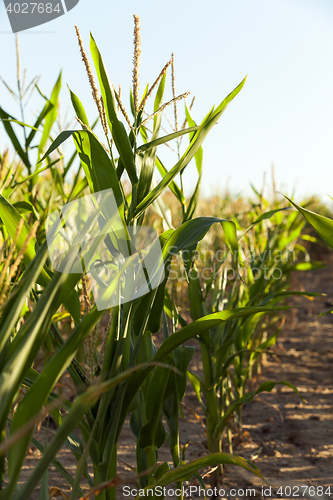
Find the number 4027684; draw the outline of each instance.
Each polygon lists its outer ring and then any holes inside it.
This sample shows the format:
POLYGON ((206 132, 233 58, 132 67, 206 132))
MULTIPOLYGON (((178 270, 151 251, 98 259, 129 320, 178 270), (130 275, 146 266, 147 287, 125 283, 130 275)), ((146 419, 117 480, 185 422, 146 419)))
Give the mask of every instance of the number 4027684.
POLYGON ((276 493, 278 495, 288 497, 303 497, 310 498, 316 496, 316 497, 327 496, 331 496, 331 486, 313 486, 315 485, 307 486, 304 485, 300 486, 295 485, 294 487, 288 486, 284 486, 279 487, 276 493))
POLYGON ((47 13, 51 13, 56 12, 60 14, 62 11, 59 3, 53 7, 52 3, 21 3, 23 4, 17 3, 10 3, 6 9, 6 12, 19 14, 20 13, 24 14, 33 13, 40 13, 38 14, 47 13))

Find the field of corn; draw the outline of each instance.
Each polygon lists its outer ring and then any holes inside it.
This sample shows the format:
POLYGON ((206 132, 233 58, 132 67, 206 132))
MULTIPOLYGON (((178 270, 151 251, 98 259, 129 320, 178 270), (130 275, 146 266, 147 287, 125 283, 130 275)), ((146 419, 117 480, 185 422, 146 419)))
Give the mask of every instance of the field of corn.
MULTIPOLYGON (((36 77, 28 85, 21 67, 17 40, 17 89, 8 88, 5 74, 0 75, 9 99, 0 103, 0 122, 12 147, 0 151, 0 500, 45 500, 50 498, 111 500, 125 496, 124 491, 135 490, 129 497, 188 498, 188 488, 200 486, 209 498, 227 498, 231 488, 239 488, 233 498, 255 497, 291 498, 328 498, 333 495, 332 468, 329 462, 333 447, 332 396, 333 325, 331 315, 333 290, 329 278, 332 269, 333 225, 328 209, 314 199, 303 200, 300 207, 288 193, 277 193, 273 177, 272 186, 254 187, 251 198, 224 193, 209 200, 199 197, 204 161, 202 145, 210 130, 222 120, 224 111, 246 84, 245 79, 200 122, 195 121, 194 99, 176 93, 174 55, 163 67, 153 84, 140 91, 139 75, 141 51, 139 18, 134 16, 133 79, 129 99, 113 86, 94 38, 90 37, 90 56, 76 27, 79 48, 96 108, 96 117, 87 117, 84 105, 69 84, 74 123, 61 127, 57 109, 63 88, 60 74, 49 97, 44 95, 36 77), (36 93, 44 104, 32 124, 25 121, 25 108, 36 93), (189 167, 196 176, 196 187, 189 197, 182 173, 189 167), (163 98, 166 85, 171 85, 173 99, 167 103, 163 98), (164 488, 175 493, 160 495, 164 488), (273 485, 275 493, 263 492, 273 485)), ((190 497, 204 496, 192 490, 190 497)))

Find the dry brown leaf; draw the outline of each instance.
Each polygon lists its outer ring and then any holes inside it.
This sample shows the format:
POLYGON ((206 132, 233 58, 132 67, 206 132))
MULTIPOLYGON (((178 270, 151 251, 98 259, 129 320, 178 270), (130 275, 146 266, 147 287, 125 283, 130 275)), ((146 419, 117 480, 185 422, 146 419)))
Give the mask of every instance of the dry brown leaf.
POLYGON ((70 496, 63 492, 60 488, 54 487, 53 487, 49 489, 49 494, 50 498, 57 497, 61 496, 64 500, 70 500, 70 496))

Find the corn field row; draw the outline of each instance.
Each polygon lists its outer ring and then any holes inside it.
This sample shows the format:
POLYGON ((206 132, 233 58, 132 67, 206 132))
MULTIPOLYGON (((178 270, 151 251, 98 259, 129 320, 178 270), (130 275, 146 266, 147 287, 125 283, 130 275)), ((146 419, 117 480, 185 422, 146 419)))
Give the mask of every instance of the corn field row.
MULTIPOLYGON (((254 188, 251 200, 218 197, 214 202, 200 200, 204 140, 245 84, 245 79, 215 107, 197 124, 188 94, 176 94, 174 56, 163 66, 155 81, 140 94, 139 75, 141 54, 139 17, 134 16, 134 62, 129 111, 125 108, 123 94, 113 86, 94 37, 90 37, 91 63, 76 27, 81 54, 96 107, 97 119, 90 121, 70 82, 70 95, 77 127, 57 132, 58 104, 62 83, 60 74, 49 97, 42 93, 35 78, 27 85, 18 73, 18 90, 8 89, 16 101, 21 114, 15 117, 0 106, 0 119, 12 147, 0 154, 0 500, 27 500, 40 488, 40 499, 49 498, 48 470, 52 464, 62 475, 72 493, 62 498, 114 500, 122 480, 118 474, 117 450, 121 447, 122 429, 128 417, 137 452, 133 460, 133 477, 142 491, 174 484, 180 488, 191 479, 214 486, 223 484, 223 468, 229 464, 246 469, 263 480, 260 470, 252 463, 233 453, 233 437, 242 431, 242 406, 252 401, 259 393, 272 391, 277 382, 266 380, 254 388, 253 379, 260 374, 263 356, 270 355, 283 325, 283 315, 291 295, 305 295, 311 300, 315 293, 290 291, 290 273, 317 269, 322 263, 309 259, 308 243, 321 243, 313 230, 333 249, 332 220, 313 211, 313 199, 300 205, 274 191, 269 197, 254 188), (182 401, 190 386, 197 397, 197 406, 205 417, 207 452, 204 457, 188 461, 180 444, 179 421, 183 418, 182 401), (26 482, 17 485, 31 443, 42 455, 26 482), (44 103, 33 124, 25 123, 24 110, 32 90, 44 103), (53 436, 42 441, 35 438, 35 428, 50 414, 57 425, 53 436), (74 475, 56 457, 63 445, 70 449, 77 469, 74 475), (76 394, 72 401, 62 396, 58 382, 68 374, 76 394), (198 180, 190 197, 182 177, 186 168, 194 169, 198 180), (162 159, 165 146, 174 150, 176 161, 170 165, 162 159), (173 98, 165 103, 163 92, 170 72, 173 98), (166 462, 159 461, 159 449, 167 443, 171 458, 166 462), (193 370, 191 362, 196 351, 203 369, 193 370), (71 155, 66 154, 71 144, 75 147, 71 155), (171 111, 173 119, 164 118, 171 111)), ((284 379, 279 382, 300 396, 297 388, 284 379)))

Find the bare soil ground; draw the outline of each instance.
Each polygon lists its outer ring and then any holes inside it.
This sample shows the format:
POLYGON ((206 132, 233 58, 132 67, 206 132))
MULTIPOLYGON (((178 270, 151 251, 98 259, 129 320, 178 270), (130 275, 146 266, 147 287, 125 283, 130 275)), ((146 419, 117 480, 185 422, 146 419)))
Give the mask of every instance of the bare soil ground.
MULTIPOLYGON (((234 452, 254 462, 273 486, 272 490, 263 492, 260 481, 240 468, 227 467, 224 480, 225 497, 231 499, 230 488, 238 488, 238 493, 231 498, 253 498, 250 489, 255 488, 255 498, 327 498, 324 492, 329 485, 333 494, 333 314, 328 314, 318 319, 318 315, 328 309, 333 300, 333 258, 325 254, 320 257, 326 261, 327 267, 311 272, 294 273, 291 289, 325 293, 327 297, 318 297, 311 301, 302 297, 292 298, 289 305, 300 306, 287 312, 285 324, 275 349, 276 356, 266 358, 260 380, 288 381, 295 384, 306 402, 302 402, 288 387, 280 386, 268 394, 262 394, 243 408, 243 440, 234 446, 234 452), (303 494, 305 486, 315 487, 303 494), (276 493, 281 485, 283 494, 276 493)), ((193 459, 206 453, 204 448, 206 440, 195 395, 189 391, 185 399, 184 409, 185 419, 181 425, 181 444, 188 443, 185 459, 193 459)), ((135 465, 135 441, 127 423, 120 441, 119 460, 120 472, 128 476, 129 483, 132 473, 123 463, 135 465)), ((60 475, 51 467, 49 473, 49 485, 60 487, 68 494, 69 490, 60 475)), ((62 450, 58 457, 74 476, 76 468, 76 463, 69 452, 62 450)), ((38 460, 38 451, 32 450, 22 474, 23 482, 38 460)), ((170 461, 169 451, 165 447, 160 450, 159 459, 170 461)), ((30 500, 37 500, 40 493, 36 491, 30 500)), ((120 487, 117 496, 124 498, 120 487)))
MULTIPOLYGON (((327 267, 313 272, 294 274, 293 278, 292 289, 326 293, 326 297, 319 297, 311 301, 302 297, 292 298, 289 303, 300 307, 289 311, 286 316, 286 322, 280 336, 276 351, 279 357, 267 359, 263 373, 264 380, 285 380, 295 384, 306 402, 302 402, 288 387, 280 386, 269 394, 263 394, 245 407, 243 413, 244 427, 249 433, 249 438, 241 443, 235 451, 246 458, 259 456, 254 461, 268 480, 276 486, 272 490, 272 498, 286 498, 296 497, 296 492, 302 498, 328 497, 321 493, 321 485, 326 490, 329 485, 333 494, 333 317, 331 313, 318 319, 319 314, 332 307, 333 295, 333 266, 332 257, 326 258, 327 267), (290 496, 288 486, 315 486, 305 495, 301 495, 305 488, 294 487, 290 496), (276 495, 279 486, 283 487, 284 496, 276 495)), ((226 485, 243 487, 247 484, 242 480, 238 470, 226 473, 226 485)), ((258 482, 248 476, 248 484, 258 482)))

